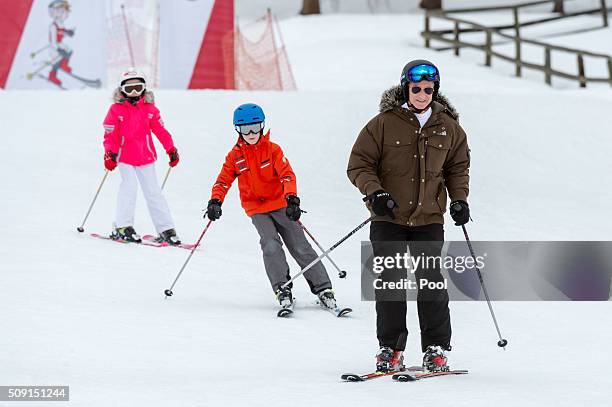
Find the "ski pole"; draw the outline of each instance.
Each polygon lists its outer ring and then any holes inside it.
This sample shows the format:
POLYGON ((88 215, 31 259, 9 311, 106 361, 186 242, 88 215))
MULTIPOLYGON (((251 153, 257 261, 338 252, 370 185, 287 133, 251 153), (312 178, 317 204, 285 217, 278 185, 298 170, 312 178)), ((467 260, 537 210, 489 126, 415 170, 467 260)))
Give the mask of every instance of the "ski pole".
POLYGON ((31 58, 35 58, 35 56, 46 49, 51 45, 48 44, 31 53, 30 56, 31 58))
POLYGON ((162 183, 161 188, 163 190, 171 171, 172 167, 169 167, 162 183))
POLYGON ((180 270, 170 288, 164 291, 166 298, 172 296, 173 292, 172 290, 183 272, 195 251, 199 246, 202 239, 205 234, 210 226, 213 220, 209 220, 201 235, 200 236, 180 270))
POLYGON ((322 253, 319 257, 314 260, 281 286, 281 288, 284 288, 294 281, 296 279, 307 271, 320 261, 332 251, 345 241, 362 228, 370 222, 375 216, 371 216, 346 235, 331 247, 327 250, 322 253))
POLYGON ((77 227, 78 232, 83 232, 84 230, 84 225, 89 216, 94 204, 96 201, 100 191, 110 171, 106 170, 105 169, 105 173, 100 184, 90 205, 88 210, 82 223, 79 227, 77 227))
MULTIPOLYGON (((324 249, 309 231, 300 220, 297 220, 298 224, 303 228, 305 232, 317 246, 324 253, 324 249)), ((347 274, 347 272, 343 270, 340 269, 330 256, 326 254, 327 259, 328 259, 333 266, 337 269, 339 278, 345 278, 347 274)))
POLYGON ((59 57, 54 60, 50 61, 45 61, 42 66, 39 67, 32 72, 26 74, 26 78, 29 80, 32 80, 34 76, 44 69, 49 66, 52 66, 61 60, 61 57, 59 57))
POLYGON ((491 302, 489 298, 488 293, 485 286, 482 274, 480 270, 476 264, 476 259, 473 248, 466 229, 465 225, 462 225, 462 227, 467 244, 472 257, 475 263, 474 266, 476 269, 479 280, 483 290, 493 321, 498 335, 500 339, 497 344, 500 347, 505 348, 508 342, 507 340, 502 338, 497 320, 493 310, 491 302))

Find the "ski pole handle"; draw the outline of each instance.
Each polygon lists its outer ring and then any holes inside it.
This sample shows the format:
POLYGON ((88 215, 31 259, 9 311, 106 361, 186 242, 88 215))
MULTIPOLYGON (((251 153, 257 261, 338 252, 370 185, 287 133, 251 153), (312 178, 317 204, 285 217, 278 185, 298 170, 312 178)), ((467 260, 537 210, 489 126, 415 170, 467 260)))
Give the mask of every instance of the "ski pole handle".
POLYGON ((78 232, 82 233, 84 230, 84 225, 86 222, 97 199, 101 189, 109 173, 109 171, 105 169, 105 173, 100 184, 90 205, 88 210, 82 223, 79 227, 77 227, 78 232))

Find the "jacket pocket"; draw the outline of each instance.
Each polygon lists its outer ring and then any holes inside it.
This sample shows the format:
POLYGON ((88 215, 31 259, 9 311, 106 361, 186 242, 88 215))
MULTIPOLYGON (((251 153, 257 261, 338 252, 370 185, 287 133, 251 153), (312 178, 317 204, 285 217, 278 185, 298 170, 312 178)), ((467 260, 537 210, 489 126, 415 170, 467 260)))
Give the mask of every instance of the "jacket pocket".
POLYGON ((271 159, 265 159, 260 162, 259 166, 258 171, 263 182, 266 183, 272 182, 276 179, 274 169, 272 165, 271 159))
POLYGON ((441 174, 445 162, 450 148, 450 138, 447 136, 429 136, 426 141, 426 152, 425 163, 426 171, 437 175, 441 174))
POLYGON ((379 172, 381 176, 390 174, 397 175, 406 175, 416 171, 416 165, 418 157, 417 152, 417 146, 410 141, 397 137, 391 137, 383 142, 382 158, 379 165, 379 172))
POLYGON ((425 181, 425 192, 422 197, 421 202, 423 207, 422 214, 429 215, 443 214, 446 210, 447 201, 446 190, 443 178, 438 176, 425 181))
POLYGON ((446 213, 447 207, 447 196, 445 184, 442 180, 439 184, 437 197, 436 198, 436 202, 439 209, 442 214, 446 213))

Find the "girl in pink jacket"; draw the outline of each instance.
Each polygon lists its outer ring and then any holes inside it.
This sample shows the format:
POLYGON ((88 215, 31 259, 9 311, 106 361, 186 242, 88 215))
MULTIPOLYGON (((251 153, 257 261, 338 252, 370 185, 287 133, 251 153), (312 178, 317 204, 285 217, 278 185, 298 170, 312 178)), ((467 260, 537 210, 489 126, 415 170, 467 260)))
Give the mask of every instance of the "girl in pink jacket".
POLYGON ((111 238, 140 243, 142 238, 134 230, 134 215, 138 182, 145 197, 151 218, 159 235, 159 240, 172 244, 180 244, 168 206, 157 180, 154 163, 157 159, 157 155, 150 132, 154 133, 163 146, 170 159, 169 166, 174 167, 179 163, 179 156, 171 135, 165 128, 158 109, 154 104, 153 92, 146 90, 146 82, 143 73, 130 69, 122 74, 119 85, 113 94, 114 101, 109 110, 103 123, 105 132, 103 145, 105 150, 104 163, 107 170, 112 171, 118 167, 122 177, 117 200, 116 220, 111 238))

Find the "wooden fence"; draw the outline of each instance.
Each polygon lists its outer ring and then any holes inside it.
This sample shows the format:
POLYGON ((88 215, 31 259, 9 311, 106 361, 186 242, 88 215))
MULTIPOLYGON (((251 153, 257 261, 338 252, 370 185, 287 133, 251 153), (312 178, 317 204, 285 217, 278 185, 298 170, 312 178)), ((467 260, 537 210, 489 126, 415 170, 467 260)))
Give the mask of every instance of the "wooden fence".
POLYGON ((515 64, 515 73, 517 77, 521 76, 523 67, 543 71, 546 83, 550 85, 554 76, 577 81, 581 87, 586 87, 588 82, 609 83, 612 87, 612 56, 573 48, 559 46, 538 41, 522 38, 521 33, 521 27, 583 15, 602 12, 603 27, 609 27, 606 0, 600 0, 601 7, 597 9, 565 14, 522 23, 519 19, 519 9, 526 7, 555 3, 555 0, 544 0, 510 6, 499 6, 483 8, 444 10, 446 11, 428 10, 425 16, 425 27, 422 33, 427 48, 431 48, 431 40, 449 43, 454 51, 455 55, 459 56, 461 47, 466 47, 480 50, 485 53, 485 66, 492 66, 493 57, 499 58, 515 64), (512 10, 514 21, 513 25, 486 26, 470 21, 449 15, 454 14, 472 12, 512 10), (554 69, 552 65, 552 51, 572 54, 576 57, 577 69, 577 74, 572 74, 554 69), (585 56, 605 60, 608 68, 608 77, 587 77, 585 73, 585 56), (523 60, 522 55, 523 44, 528 44, 540 47, 543 51, 545 61, 541 65, 523 60), (493 50, 493 39, 494 35, 510 40, 515 43, 515 56, 509 56, 493 50), (485 40, 483 44, 478 44, 460 40, 461 33, 472 33, 481 32, 485 33, 485 40), (442 19, 453 23, 453 30, 431 30, 431 18, 442 19), (514 35, 503 33, 501 30, 514 28, 514 35), (445 34, 453 34, 453 38, 446 38, 445 34))

